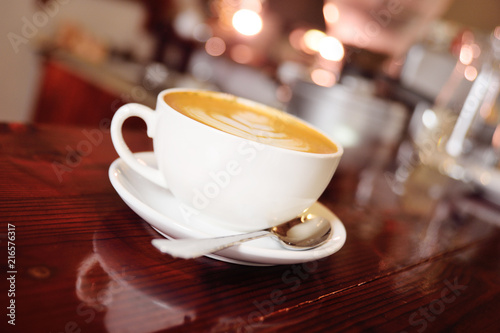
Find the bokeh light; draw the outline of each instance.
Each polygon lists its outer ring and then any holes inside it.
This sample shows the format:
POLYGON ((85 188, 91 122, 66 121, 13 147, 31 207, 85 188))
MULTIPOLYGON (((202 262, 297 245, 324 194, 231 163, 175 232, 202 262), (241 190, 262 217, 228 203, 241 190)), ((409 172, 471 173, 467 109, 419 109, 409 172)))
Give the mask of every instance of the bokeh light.
POLYGON ((213 35, 212 30, 212 29, 209 25, 204 23, 200 23, 194 28, 193 35, 194 39, 199 42, 206 42, 213 35))
POLYGON ((325 33, 319 30, 313 29, 306 31, 303 37, 305 47, 307 48, 303 51, 305 51, 308 53, 311 53, 306 51, 308 51, 318 52, 319 50, 320 44, 322 40, 326 37, 325 33))
POLYGON ((344 48, 342 44, 339 40, 331 36, 321 39, 319 46, 319 52, 321 56, 327 60, 334 61, 339 61, 343 59, 344 55, 344 48))
POLYGON ((234 46, 233 46, 230 51, 230 56, 235 62, 243 64, 247 64, 251 62, 254 58, 254 52, 251 47, 248 46, 243 44, 239 44, 234 46))
POLYGON ((262 19, 259 14, 254 11, 247 9, 241 9, 236 12, 233 16, 232 20, 232 24, 236 31, 246 36, 253 36, 257 34, 261 31, 263 27, 263 23, 262 19))
POLYGON ((331 3, 326 3, 323 8, 323 14, 326 22, 329 23, 335 23, 338 21, 340 13, 339 12, 338 8, 335 4, 330 2, 331 3))
POLYGON ((422 116, 422 122, 427 128, 431 129, 435 128, 438 124, 438 122, 439 122, 436 114, 433 110, 429 109, 428 109, 426 110, 425 110, 422 116))
POLYGON ((474 58, 474 54, 473 49, 471 46, 472 45, 464 44, 461 48, 459 58, 461 62, 465 65, 467 65, 471 64, 474 58))
POLYGON ((472 52, 473 52, 473 56, 475 59, 479 58, 479 57, 481 53, 481 49, 479 45, 475 43, 473 44, 471 44, 472 52))
POLYGON ((311 80, 316 84, 320 86, 326 87, 330 87, 332 86, 336 83, 337 79, 334 73, 324 69, 318 68, 319 69, 314 69, 311 73, 311 80))
POLYGON ((464 74, 465 78, 469 81, 474 81, 476 78, 478 74, 478 73, 477 69, 473 66, 467 66, 464 71, 464 74))
POLYGON ((205 44, 205 49, 208 54, 212 56, 219 56, 223 54, 226 50, 226 44, 222 38, 218 37, 210 37, 205 44))
POLYGON ((297 50, 301 50, 302 48, 303 40, 306 30, 301 28, 297 28, 290 32, 289 37, 289 41, 291 46, 297 50))

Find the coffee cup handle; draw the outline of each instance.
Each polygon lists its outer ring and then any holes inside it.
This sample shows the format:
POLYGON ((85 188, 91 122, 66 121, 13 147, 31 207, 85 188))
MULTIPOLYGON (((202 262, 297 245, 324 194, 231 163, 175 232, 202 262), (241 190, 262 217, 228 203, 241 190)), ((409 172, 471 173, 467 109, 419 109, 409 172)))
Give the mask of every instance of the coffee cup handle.
POLYGON ((121 159, 133 170, 154 183, 162 187, 167 188, 166 182, 163 176, 159 170, 142 163, 135 157, 127 145, 123 137, 122 128, 124 121, 131 117, 138 117, 144 120, 146 124, 148 137, 153 138, 155 133, 158 115, 158 113, 143 105, 135 103, 128 103, 119 108, 113 116, 110 129, 111 136, 114 147, 121 159))

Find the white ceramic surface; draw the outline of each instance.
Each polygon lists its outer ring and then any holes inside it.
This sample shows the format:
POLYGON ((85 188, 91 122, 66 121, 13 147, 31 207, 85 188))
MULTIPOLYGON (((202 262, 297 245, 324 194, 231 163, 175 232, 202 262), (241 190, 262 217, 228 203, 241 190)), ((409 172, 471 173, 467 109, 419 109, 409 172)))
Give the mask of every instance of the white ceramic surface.
MULTIPOLYGON (((170 191, 149 181, 130 168, 120 157, 111 164, 109 171, 109 178, 114 188, 127 205, 154 228, 166 237, 171 238, 203 238, 235 234, 236 232, 221 227, 215 223, 213 219, 194 211, 174 198, 170 191)), ((259 239, 226 249, 209 256, 215 259, 245 265, 268 265, 293 264, 322 259, 338 251, 346 241, 346 231, 340 220, 326 207, 316 202, 310 208, 311 213, 321 215, 330 220, 333 230, 331 239, 323 245, 317 248, 305 251, 295 251, 283 249, 275 240, 268 238, 259 239)), ((145 165, 152 166, 156 165, 154 154, 150 152, 134 153, 135 158, 145 165)))
MULTIPOLYGON (((155 111, 139 104, 126 104, 115 113, 111 126, 111 135, 115 148, 122 159, 134 170, 158 185, 169 189, 178 200, 209 216, 217 216, 216 223, 231 229, 241 231, 251 231, 268 228, 291 219, 316 202, 330 181, 337 167, 343 152, 342 147, 337 144, 338 151, 330 154, 318 154, 286 149, 250 140, 207 126, 180 113, 166 104, 164 100, 164 95, 183 89, 168 89, 159 94, 155 111), (122 137, 121 126, 127 117, 138 116, 146 122, 149 137, 153 138, 154 153, 158 163, 158 169, 149 167, 138 162, 131 153, 122 137)), ((269 113, 288 121, 292 119, 305 124, 303 121, 285 113, 267 109, 269 113)), ((247 129, 253 134, 256 130, 260 133, 271 132, 270 127, 253 128, 251 123, 247 129)), ((238 102, 248 105, 260 105, 254 102, 238 98, 238 102)), ((222 98, 236 98, 225 94, 221 94, 222 98)))

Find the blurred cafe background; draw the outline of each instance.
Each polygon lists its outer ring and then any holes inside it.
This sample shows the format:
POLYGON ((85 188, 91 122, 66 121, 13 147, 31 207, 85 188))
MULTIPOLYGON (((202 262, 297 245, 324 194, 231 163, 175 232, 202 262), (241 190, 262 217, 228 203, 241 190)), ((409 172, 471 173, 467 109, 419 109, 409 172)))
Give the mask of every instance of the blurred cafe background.
POLYGON ((224 91, 280 108, 307 120, 344 145, 346 153, 341 165, 342 171, 362 170, 356 198, 360 204, 379 199, 372 195, 381 180, 397 195, 403 196, 408 187, 426 185, 421 201, 412 200, 412 206, 421 207, 451 186, 449 181, 456 182, 494 202, 500 203, 500 128, 499 124, 500 54, 500 0, 143 0, 21 0, 2 2, 0 11, 2 32, 1 58, 0 121, 97 127, 103 120, 110 119, 120 105, 134 101, 154 107, 157 92, 170 87, 189 87, 224 91), (419 181, 412 185, 412 176, 419 181))

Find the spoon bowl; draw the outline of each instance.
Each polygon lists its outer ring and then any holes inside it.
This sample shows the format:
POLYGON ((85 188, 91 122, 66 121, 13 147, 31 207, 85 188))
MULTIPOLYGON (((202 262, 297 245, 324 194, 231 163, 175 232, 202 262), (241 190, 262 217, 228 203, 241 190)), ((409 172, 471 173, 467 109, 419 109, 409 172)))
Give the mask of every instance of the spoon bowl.
POLYGON ((295 250, 307 250, 322 245, 330 238, 331 232, 331 226, 329 221, 323 217, 310 214, 306 214, 284 223, 269 229, 275 239, 281 242, 282 246, 288 249, 295 250))
POLYGON ((292 250, 308 250, 320 246, 329 240, 332 234, 331 225, 326 218, 312 214, 306 213, 294 219, 269 229, 247 233, 213 238, 168 240, 169 239, 152 239, 152 245, 162 252, 177 257, 186 259, 195 258, 216 252, 225 248, 237 245, 247 241, 269 236, 273 236, 284 248, 292 250))

